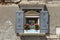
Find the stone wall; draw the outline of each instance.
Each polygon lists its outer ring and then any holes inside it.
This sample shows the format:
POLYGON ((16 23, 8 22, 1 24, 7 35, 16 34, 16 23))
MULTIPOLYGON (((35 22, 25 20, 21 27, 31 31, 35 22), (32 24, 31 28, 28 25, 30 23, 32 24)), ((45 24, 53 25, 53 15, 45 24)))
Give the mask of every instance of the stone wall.
POLYGON ((12 4, 14 5, 0 5, 0 40, 19 40, 21 39, 17 37, 15 31, 15 23, 16 19, 15 21, 16 15, 16 11, 19 10, 18 5, 12 4))
POLYGON ((47 4, 47 8, 49 12, 50 18, 50 33, 52 34, 56 34, 56 27, 59 26, 60 26, 60 8, 59 4, 47 4))

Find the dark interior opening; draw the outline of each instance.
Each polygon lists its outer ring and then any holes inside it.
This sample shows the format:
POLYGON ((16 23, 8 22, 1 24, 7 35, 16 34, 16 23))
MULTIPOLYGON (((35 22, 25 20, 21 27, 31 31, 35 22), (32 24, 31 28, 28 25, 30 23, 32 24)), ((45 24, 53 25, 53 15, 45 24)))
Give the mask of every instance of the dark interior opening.
POLYGON ((42 9, 23 9, 24 13, 28 11, 32 11, 31 10, 38 12, 39 14, 42 9))
POLYGON ((36 24, 38 23, 38 18, 26 18, 26 23, 31 24, 31 23, 36 24))

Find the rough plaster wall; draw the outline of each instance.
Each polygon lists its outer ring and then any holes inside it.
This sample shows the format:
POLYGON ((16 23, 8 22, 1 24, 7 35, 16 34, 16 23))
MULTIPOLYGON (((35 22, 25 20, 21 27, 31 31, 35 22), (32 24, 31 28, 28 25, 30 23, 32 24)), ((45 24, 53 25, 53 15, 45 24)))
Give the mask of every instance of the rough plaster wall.
POLYGON ((57 23, 56 27, 58 27, 59 26, 60 28, 60 6, 58 7, 57 7, 55 11, 56 13, 56 19, 57 23))
POLYGON ((18 6, 8 7, 10 6, 6 7, 4 6, 3 8, 1 5, 0 10, 0 40, 19 40, 21 39, 17 37, 15 31, 15 16, 16 18, 15 14, 16 16, 16 11, 19 9, 18 6))
POLYGON ((50 33, 52 34, 56 34, 56 27, 59 26, 60 26, 60 7, 59 6, 55 7, 51 6, 53 7, 50 6, 47 6, 49 12, 50 18, 50 33))

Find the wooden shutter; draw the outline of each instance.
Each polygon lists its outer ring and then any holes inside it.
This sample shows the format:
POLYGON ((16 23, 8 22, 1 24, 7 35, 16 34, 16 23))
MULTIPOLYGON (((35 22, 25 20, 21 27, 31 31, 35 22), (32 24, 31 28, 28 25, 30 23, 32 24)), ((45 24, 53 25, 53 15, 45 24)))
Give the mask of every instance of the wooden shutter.
POLYGON ((19 34, 23 33, 23 28, 24 24, 23 19, 24 21, 24 14, 23 13, 25 12, 21 11, 17 11, 16 14, 16 33, 21 33, 19 34))
POLYGON ((40 26, 40 32, 43 33, 48 33, 48 11, 41 11, 40 14, 40 23, 41 21, 40 26))

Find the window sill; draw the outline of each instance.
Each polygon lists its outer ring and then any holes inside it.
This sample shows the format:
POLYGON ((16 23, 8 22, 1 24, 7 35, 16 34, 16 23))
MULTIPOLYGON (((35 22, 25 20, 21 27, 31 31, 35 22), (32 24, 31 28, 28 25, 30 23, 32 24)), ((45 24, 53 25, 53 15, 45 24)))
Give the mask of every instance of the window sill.
POLYGON ((43 33, 25 33, 19 34, 18 32, 17 36, 45 36, 47 34, 43 33))

